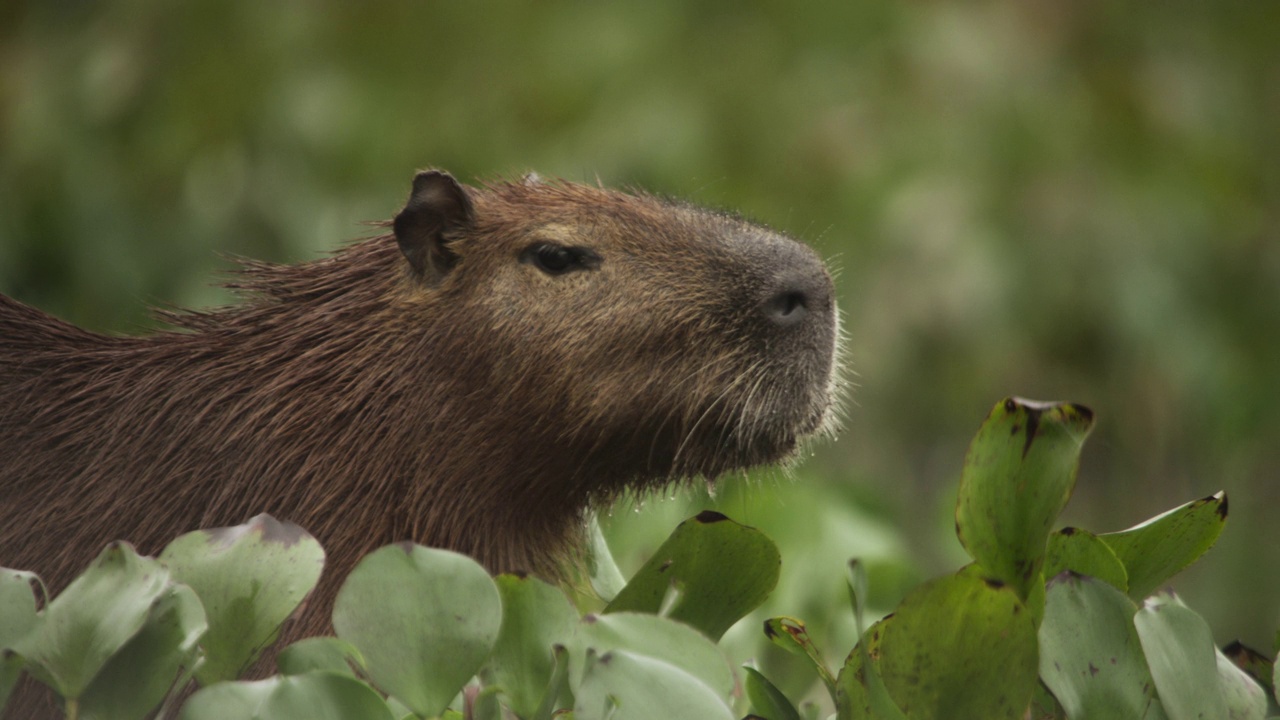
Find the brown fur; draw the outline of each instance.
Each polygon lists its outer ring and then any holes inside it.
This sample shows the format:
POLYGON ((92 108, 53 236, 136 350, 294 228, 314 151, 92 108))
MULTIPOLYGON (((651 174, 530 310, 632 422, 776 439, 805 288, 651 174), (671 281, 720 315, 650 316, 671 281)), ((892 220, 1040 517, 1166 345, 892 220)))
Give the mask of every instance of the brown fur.
POLYGON ((109 337, 79 329, 0 295, 0 565, 38 571, 56 592, 109 541, 123 537, 150 554, 185 530, 238 524, 262 511, 297 523, 317 536, 327 551, 325 579, 292 636, 324 632, 336 586, 360 556, 383 544, 406 539, 469 553, 495 571, 525 569, 548 573, 574 544, 584 508, 621 492, 776 461, 824 424, 830 415, 835 316, 828 275, 811 250, 743 220, 657 199, 566 183, 522 182, 463 189, 439 172, 417 189, 396 231, 343 248, 327 259, 287 266, 247 263, 235 284, 246 302, 224 309, 166 316, 176 328, 145 337, 109 337), (536 241, 591 248, 600 266, 555 276, 536 268, 521 252, 536 241), (803 294, 809 316, 786 327, 762 317, 761 304, 785 291, 803 294))

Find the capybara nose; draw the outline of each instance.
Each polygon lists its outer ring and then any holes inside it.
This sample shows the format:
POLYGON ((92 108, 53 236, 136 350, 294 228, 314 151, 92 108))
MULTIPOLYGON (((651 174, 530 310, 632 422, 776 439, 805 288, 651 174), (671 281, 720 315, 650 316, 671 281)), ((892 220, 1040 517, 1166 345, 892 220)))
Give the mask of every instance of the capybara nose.
POLYGON ((766 319, 777 327, 788 328, 799 326, 814 314, 823 314, 829 312, 832 296, 832 286, 827 272, 814 260, 812 268, 808 262, 802 263, 805 267, 786 270, 777 276, 760 308, 766 319))

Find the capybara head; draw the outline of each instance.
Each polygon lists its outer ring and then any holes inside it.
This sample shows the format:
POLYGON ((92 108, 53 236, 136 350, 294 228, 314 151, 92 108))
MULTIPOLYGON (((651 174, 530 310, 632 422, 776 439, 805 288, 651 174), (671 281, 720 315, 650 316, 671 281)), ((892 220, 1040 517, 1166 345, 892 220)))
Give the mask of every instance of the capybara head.
MULTIPOLYGON (((585 473, 611 463, 607 481, 648 482, 701 474, 713 477, 727 470, 775 461, 789 454, 800 438, 822 427, 832 412, 836 313, 830 276, 813 250, 773 231, 732 216, 654 198, 566 183, 546 183, 533 179, 468 191, 441 172, 425 172, 417 176, 409 203, 394 221, 395 235, 409 266, 404 298, 423 323, 446 328, 460 339, 430 372, 470 376, 494 410, 520 417, 546 444, 528 449, 531 463, 549 452, 573 457, 585 473)), ((590 487, 593 478, 580 478, 588 492, 612 487, 590 487)))

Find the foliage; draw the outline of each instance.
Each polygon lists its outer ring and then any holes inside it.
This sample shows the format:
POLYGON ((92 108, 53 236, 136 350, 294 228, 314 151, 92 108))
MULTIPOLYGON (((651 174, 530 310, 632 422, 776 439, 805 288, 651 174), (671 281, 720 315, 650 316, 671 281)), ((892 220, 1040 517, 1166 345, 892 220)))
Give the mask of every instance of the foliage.
MULTIPOLYGON (((0 700, 23 669, 63 698, 67 718, 142 718, 159 706, 185 720, 276 718, 473 718, 480 720, 687 718, 798 720, 822 714, 814 704, 798 705, 761 669, 747 665, 736 677, 718 639, 771 592, 778 578, 778 549, 761 532, 706 511, 678 526, 653 557, 598 613, 581 614, 561 591, 534 578, 510 574, 491 578, 476 562, 455 553, 406 544, 385 547, 365 557, 339 590, 333 617, 337 637, 304 639, 279 652, 280 675, 257 681, 236 681, 318 580, 323 552, 303 530, 261 515, 243 526, 188 534, 169 544, 158 560, 139 556, 125 543, 114 543, 68 588, 48 603, 31 573, 0 572, 0 700), (179 709, 175 706, 189 680, 201 686, 179 709)), ((1098 719, 1264 718, 1272 701, 1274 661, 1241 647, 1219 652, 1205 621, 1170 592, 1140 597, 1200 556, 1217 538, 1227 517, 1224 494, 1195 501, 1123 532, 1096 535, 1074 528, 1050 531, 1073 488, 1081 446, 1092 428, 1092 413, 1078 405, 1037 403, 1010 398, 995 406, 969 449, 956 506, 956 532, 974 562, 910 590, 893 613, 866 627, 867 572, 862 562, 851 562, 847 584, 860 640, 834 673, 802 620, 781 615, 764 621, 764 637, 793 655, 826 692, 837 720, 921 718, 1098 719)), ((590 570, 607 581, 618 573, 603 544, 596 544, 590 570)))
MULTIPOLYGON (((1262 1, 1146 3, 848 0, 701 2, 584 3, 576 0, 492 3, 216 0, 88 2, 10 0, 0 10, 0 291, 94 330, 133 334, 150 322, 144 305, 201 307, 230 301, 213 285, 237 255, 284 263, 319 257, 398 211, 414 169, 435 165, 471 181, 527 172, 643 189, 747 214, 810 241, 835 266, 851 366, 861 384, 844 434, 803 466, 804 494, 827 494, 817 506, 848 508, 851 501, 900 532, 926 574, 952 568, 954 535, 936 519, 953 504, 955 462, 989 401, 1005 392, 1079 399, 1107 416, 1068 515, 1072 525, 1110 529, 1220 488, 1253 502, 1232 518, 1232 531, 1178 588, 1222 636, 1269 644, 1280 576, 1280 545, 1273 541, 1280 426, 1280 242, 1279 3, 1262 1)), ((724 487, 734 503, 713 507, 768 530, 788 559, 833 553, 828 545, 799 546, 810 525, 787 518, 798 504, 758 490, 745 498, 724 487)), ((804 614, 815 635, 842 602, 837 587, 807 582, 775 614, 804 614)), ((682 519, 708 506, 646 511, 642 545, 613 548, 628 572, 682 519)), ((873 597, 893 585, 869 559, 873 597)), ((849 644, 852 624, 838 628, 840 647, 849 644)))

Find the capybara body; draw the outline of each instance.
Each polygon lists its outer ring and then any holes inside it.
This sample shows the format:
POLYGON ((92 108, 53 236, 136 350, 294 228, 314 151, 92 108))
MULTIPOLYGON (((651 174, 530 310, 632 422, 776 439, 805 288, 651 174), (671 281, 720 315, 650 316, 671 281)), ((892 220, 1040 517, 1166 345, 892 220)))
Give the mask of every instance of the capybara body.
POLYGON ((234 283, 244 302, 221 310, 165 315, 175 328, 144 337, 112 337, 81 330, 0 294, 0 565, 37 571, 56 593, 110 541, 123 538, 149 554, 186 530, 238 524, 264 511, 316 534, 327 553, 325 577, 290 636, 324 632, 337 586, 359 557, 381 545, 406 539, 468 553, 495 571, 522 569, 552 574, 575 543, 584 509, 617 493, 777 461, 830 421, 837 317, 830 277, 815 253, 791 239, 738 218, 648 196, 538 179, 467 187, 434 170, 417 175, 409 202, 385 235, 347 246, 326 259, 286 266, 248 263, 234 283))

